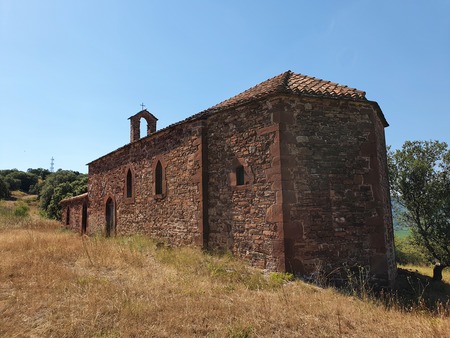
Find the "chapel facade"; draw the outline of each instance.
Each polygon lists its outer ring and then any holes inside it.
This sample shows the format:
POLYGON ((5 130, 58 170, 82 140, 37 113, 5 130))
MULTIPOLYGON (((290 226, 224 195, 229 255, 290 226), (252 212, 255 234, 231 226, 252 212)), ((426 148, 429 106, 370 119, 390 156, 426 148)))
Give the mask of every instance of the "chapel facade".
POLYGON ((367 100, 364 92, 331 82, 287 71, 210 108, 161 130, 156 129, 157 118, 145 109, 130 118, 130 143, 89 163, 88 193, 62 201, 62 219, 65 226, 87 234, 101 232, 107 236, 144 234, 172 245, 196 245, 209 250, 228 251, 258 267, 272 271, 288 271, 302 276, 320 271, 327 273, 349 267, 362 266, 368 268, 374 279, 391 284, 395 278, 396 272, 384 129, 388 125, 377 102, 367 100), (139 130, 141 118, 147 121, 147 134, 142 138, 139 130))

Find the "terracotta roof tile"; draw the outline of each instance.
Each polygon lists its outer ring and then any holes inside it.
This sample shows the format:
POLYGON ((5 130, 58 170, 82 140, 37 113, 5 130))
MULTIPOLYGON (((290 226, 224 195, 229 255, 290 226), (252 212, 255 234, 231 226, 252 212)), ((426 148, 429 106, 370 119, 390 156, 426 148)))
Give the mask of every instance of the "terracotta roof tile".
POLYGON ((205 112, 215 111, 234 106, 272 94, 279 93, 286 93, 311 96, 338 98, 344 98, 358 100, 366 100, 365 96, 365 92, 329 81, 328 81, 288 71, 265 81, 239 94, 216 105, 206 110, 205 112))
POLYGON ((281 93, 321 97, 340 98, 368 101, 365 97, 365 92, 329 81, 324 80, 309 76, 297 74, 289 70, 263 82, 243 92, 216 105, 169 126, 163 129, 166 129, 193 120, 204 118, 218 111, 229 108, 255 100, 274 94, 283 94, 281 93))

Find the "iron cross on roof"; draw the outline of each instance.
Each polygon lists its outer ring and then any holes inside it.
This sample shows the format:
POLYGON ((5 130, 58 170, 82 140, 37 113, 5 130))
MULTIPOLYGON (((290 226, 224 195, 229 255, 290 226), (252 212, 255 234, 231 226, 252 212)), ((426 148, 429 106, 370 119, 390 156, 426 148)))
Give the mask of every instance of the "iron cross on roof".
POLYGON ((142 109, 140 110, 144 110, 145 109, 145 105, 142 103, 141 102, 141 107, 142 109))

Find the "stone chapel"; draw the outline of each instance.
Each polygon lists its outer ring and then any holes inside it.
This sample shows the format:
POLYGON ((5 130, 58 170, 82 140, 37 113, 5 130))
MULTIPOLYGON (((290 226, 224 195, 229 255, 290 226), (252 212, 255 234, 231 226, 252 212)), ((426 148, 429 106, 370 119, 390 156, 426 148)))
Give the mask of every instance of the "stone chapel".
POLYGON ((145 109, 130 117, 130 143, 89 163, 88 193, 61 201, 63 224, 84 234, 102 233, 106 236, 144 234, 172 245, 196 245, 209 250, 228 251, 258 267, 272 271, 287 271, 306 276, 319 270, 326 273, 346 267, 364 266, 374 279, 389 284, 395 279, 396 272, 384 129, 388 124, 378 104, 365 98, 365 92, 335 83, 287 71, 197 114, 163 129, 157 130, 157 118, 145 109), (140 131, 141 118, 147 122, 147 133, 141 138, 140 131))

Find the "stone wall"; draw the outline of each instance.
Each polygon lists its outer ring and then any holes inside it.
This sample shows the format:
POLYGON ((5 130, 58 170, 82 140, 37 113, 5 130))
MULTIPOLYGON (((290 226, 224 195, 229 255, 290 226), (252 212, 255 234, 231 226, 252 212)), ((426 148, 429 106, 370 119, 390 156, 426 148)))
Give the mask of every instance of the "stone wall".
MULTIPOLYGON (((385 138, 384 127, 379 118, 376 118, 375 114, 370 114, 374 127, 374 133, 372 134, 375 138, 377 163, 378 165, 377 172, 378 176, 377 180, 377 194, 381 202, 380 211, 384 228, 378 227, 380 235, 383 239, 378 241, 385 245, 377 247, 377 254, 373 256, 371 263, 372 268, 378 266, 378 271, 376 272, 380 279, 385 280, 392 281, 396 278, 397 274, 394 240, 394 234, 389 184, 386 143, 385 138)), ((377 221, 381 224, 381 218, 377 221)))
POLYGON ((384 139, 384 128, 372 103, 332 99, 299 98, 290 96, 279 100, 281 114, 276 118, 280 123, 283 196, 283 205, 286 264, 287 268, 297 273, 306 274, 321 271, 327 273, 333 270, 338 274, 344 272, 345 267, 351 268, 358 265, 370 268, 372 273, 382 278, 386 277, 393 259, 392 240, 387 244, 387 238, 392 235, 392 222, 390 214, 384 139))
POLYGON ((61 219, 63 223, 66 228, 71 229, 82 234, 84 233, 87 227, 88 223, 88 194, 86 193, 81 195, 70 198, 65 199, 60 202, 61 208, 61 219), (83 207, 85 208, 83 216, 83 207))
POLYGON ((284 270, 283 239, 281 218, 276 215, 276 206, 281 204, 281 195, 277 195, 280 166, 278 155, 279 150, 278 133, 278 125, 272 122, 269 102, 261 102, 239 107, 211 116, 208 120, 207 138, 208 142, 208 199, 209 247, 213 249, 228 250, 237 256, 246 259, 256 266, 273 270, 284 270), (236 170, 237 166, 244 166, 245 180, 244 185, 238 185, 236 179, 236 170))
POLYGON ((90 207, 89 214, 89 232, 105 232, 106 226, 106 205, 109 198, 114 206, 114 216, 115 226, 111 235, 118 234, 124 235, 138 233, 146 234, 166 241, 176 245, 197 243, 202 245, 203 237, 202 229, 203 201, 201 181, 202 173, 202 136, 203 124, 200 120, 190 124, 174 127, 141 139, 125 146, 89 164, 89 193, 90 207), (155 169, 159 160, 163 170, 163 190, 161 194, 155 194, 155 169), (129 170, 131 172, 132 184, 132 196, 127 197, 126 177, 129 170))

